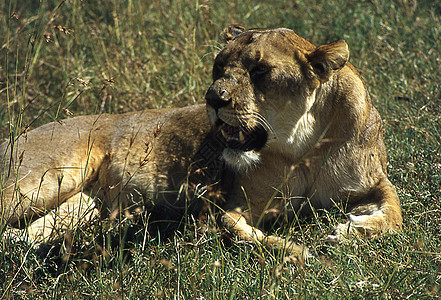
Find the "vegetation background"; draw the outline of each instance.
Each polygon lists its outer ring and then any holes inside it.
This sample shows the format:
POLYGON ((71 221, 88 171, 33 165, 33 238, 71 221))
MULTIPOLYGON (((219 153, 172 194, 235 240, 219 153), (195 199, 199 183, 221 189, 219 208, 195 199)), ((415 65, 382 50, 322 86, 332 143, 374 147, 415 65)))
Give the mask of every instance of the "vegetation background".
POLYGON ((165 298, 184 299, 351 298, 420 299, 441 297, 441 107, 441 2, 432 0, 353 1, 349 0, 309 1, 270 0, 266 1, 233 0, 229 1, 198 0, 94 0, 6 0, 0 2, 0 138, 16 137, 26 130, 48 122, 82 114, 117 113, 155 107, 183 106, 203 101, 203 95, 209 85, 213 58, 222 46, 220 31, 229 23, 240 23, 250 27, 288 27, 318 45, 345 38, 351 50, 351 60, 367 82, 374 102, 384 119, 386 143, 389 155, 389 175, 401 198, 404 217, 404 229, 402 233, 370 241, 355 241, 348 245, 325 245, 323 237, 342 216, 337 212, 318 212, 317 219, 281 228, 296 241, 309 245, 314 256, 307 265, 299 266, 283 263, 283 254, 266 252, 250 244, 228 243, 218 231, 197 231, 192 225, 166 240, 144 233, 140 243, 126 243, 104 250, 94 237, 86 232, 78 236, 74 247, 38 250, 25 243, 2 238, 0 244, 0 299, 134 299, 165 298))

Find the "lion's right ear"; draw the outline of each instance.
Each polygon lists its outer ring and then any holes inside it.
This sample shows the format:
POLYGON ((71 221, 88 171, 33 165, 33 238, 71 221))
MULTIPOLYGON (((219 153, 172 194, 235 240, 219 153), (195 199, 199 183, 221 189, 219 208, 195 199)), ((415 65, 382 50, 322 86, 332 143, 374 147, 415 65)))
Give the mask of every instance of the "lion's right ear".
POLYGON ((226 43, 228 43, 232 40, 238 35, 245 31, 245 27, 241 25, 237 24, 232 24, 225 28, 223 32, 223 37, 226 43))
POLYGON ((312 52, 306 56, 311 65, 315 73, 319 78, 321 82, 327 81, 331 75, 333 71, 336 71, 340 69, 348 62, 349 56, 349 52, 347 44, 344 40, 340 40, 330 44, 324 45, 318 47, 312 52))

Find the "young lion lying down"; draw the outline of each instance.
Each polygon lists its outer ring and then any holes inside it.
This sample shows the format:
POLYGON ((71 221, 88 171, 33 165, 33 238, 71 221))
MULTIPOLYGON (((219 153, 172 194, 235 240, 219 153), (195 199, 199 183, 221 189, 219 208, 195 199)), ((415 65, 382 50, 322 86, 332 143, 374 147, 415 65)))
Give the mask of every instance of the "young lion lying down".
POLYGON ((2 168, 2 220, 4 224, 26 224, 34 215, 41 216, 49 212, 45 226, 41 227, 41 219, 29 225, 28 233, 34 238, 47 235, 68 209, 52 213, 52 209, 71 203, 74 213, 66 213, 68 219, 74 226, 79 213, 91 215, 94 211, 77 208, 90 195, 97 203, 96 208, 102 213, 124 212, 129 215, 136 214, 140 207, 148 209, 154 204, 165 204, 171 209, 181 206, 175 201, 184 201, 197 190, 196 196, 220 180, 219 188, 224 192, 226 202, 221 204, 221 225, 242 239, 286 250, 296 259, 303 260, 305 249, 277 236, 266 236, 258 227, 267 219, 290 213, 299 213, 306 208, 328 208, 338 203, 348 211, 348 223, 337 225, 329 239, 340 240, 356 235, 372 237, 401 228, 402 220, 399 202, 395 189, 386 176, 386 152, 383 142, 381 118, 371 102, 365 85, 359 74, 348 61, 349 53, 346 42, 340 41, 317 47, 288 29, 255 29, 244 31, 239 27, 230 27, 225 32, 227 44, 214 61, 213 82, 206 95, 207 107, 199 105, 179 109, 151 110, 120 115, 83 116, 45 125, 1 146, 2 168))

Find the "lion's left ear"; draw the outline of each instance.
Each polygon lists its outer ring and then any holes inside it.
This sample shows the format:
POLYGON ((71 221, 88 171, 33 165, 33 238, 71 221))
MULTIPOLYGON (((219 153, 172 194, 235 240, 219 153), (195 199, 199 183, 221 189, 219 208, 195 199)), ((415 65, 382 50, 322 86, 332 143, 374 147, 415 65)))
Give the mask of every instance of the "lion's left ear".
POLYGON ((225 28, 223 32, 223 37, 226 43, 228 43, 232 40, 238 35, 245 31, 245 27, 241 25, 237 24, 232 24, 225 28))
POLYGON ((334 70, 335 71, 341 69, 348 61, 349 57, 349 53, 348 46, 344 40, 340 40, 330 44, 324 45, 318 47, 312 52, 307 56, 307 58, 313 68, 314 72, 319 78, 322 83, 328 80, 334 70))

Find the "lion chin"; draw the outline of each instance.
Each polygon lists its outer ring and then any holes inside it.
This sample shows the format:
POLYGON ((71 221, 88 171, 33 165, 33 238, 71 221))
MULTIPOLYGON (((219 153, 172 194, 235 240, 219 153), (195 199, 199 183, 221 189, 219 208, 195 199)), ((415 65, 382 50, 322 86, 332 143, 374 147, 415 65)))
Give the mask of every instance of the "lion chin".
POLYGON ((254 150, 246 151, 239 150, 235 149, 227 148, 223 150, 222 157, 225 161, 234 171, 239 172, 245 172, 254 167, 259 163, 260 159, 260 153, 254 150))

